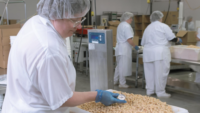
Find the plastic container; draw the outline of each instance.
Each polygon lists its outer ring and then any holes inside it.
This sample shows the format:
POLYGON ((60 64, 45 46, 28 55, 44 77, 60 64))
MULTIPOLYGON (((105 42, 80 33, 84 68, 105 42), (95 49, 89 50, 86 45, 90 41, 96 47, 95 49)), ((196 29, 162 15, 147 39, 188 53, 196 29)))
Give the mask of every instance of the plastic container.
POLYGON ((180 45, 178 46, 171 46, 170 50, 171 52, 171 57, 175 59, 182 59, 192 61, 200 61, 200 49, 192 48, 188 48, 188 46, 180 45))

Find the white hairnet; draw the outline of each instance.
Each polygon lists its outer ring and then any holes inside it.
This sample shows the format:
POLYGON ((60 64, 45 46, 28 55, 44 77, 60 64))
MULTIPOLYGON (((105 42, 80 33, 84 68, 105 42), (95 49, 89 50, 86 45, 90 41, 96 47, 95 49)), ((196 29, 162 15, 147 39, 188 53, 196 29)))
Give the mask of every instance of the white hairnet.
POLYGON ((127 20, 131 18, 132 16, 133 18, 133 14, 129 12, 125 12, 125 14, 124 12, 120 20, 122 22, 127 20))
POLYGON ((189 21, 194 18, 192 16, 188 16, 187 19, 187 21, 189 21))
POLYGON ((163 13, 160 11, 155 11, 151 14, 150 19, 151 22, 158 21, 163 18, 163 13))
POLYGON ((84 17, 89 10, 90 8, 90 0, 40 0, 38 4, 37 5, 37 9, 38 15, 42 16, 43 17, 51 20, 60 19, 64 19, 77 18, 84 17))

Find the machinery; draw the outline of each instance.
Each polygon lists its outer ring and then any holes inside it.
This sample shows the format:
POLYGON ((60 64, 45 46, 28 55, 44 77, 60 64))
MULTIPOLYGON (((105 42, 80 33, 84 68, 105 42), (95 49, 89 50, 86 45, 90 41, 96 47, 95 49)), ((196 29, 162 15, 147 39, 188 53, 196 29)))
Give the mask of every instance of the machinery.
POLYGON ((109 16, 110 15, 101 15, 101 22, 100 20, 101 26, 108 26, 109 16))
POLYGON ((91 91, 95 91, 97 89, 105 90, 114 88, 113 77, 113 46, 112 42, 113 42, 112 34, 112 30, 104 30, 94 29, 92 30, 88 30, 88 40, 89 44, 88 46, 89 52, 89 56, 90 74, 90 87, 91 91))
POLYGON ((173 24, 172 23, 171 28, 173 32, 178 32, 178 28, 179 30, 178 25, 179 24, 173 24))

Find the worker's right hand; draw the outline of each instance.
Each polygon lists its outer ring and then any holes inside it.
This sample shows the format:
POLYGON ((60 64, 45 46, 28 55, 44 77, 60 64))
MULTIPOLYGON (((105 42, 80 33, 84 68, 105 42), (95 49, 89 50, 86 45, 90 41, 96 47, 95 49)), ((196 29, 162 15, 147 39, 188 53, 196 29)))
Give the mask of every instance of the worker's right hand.
POLYGON ((137 46, 133 47, 136 49, 134 50, 139 50, 139 47, 137 46))
POLYGON ((182 43, 182 39, 180 37, 178 43, 182 44, 180 43, 182 43))
POLYGON ((100 102, 106 106, 110 106, 111 104, 118 103, 126 103, 126 101, 124 100, 120 100, 116 98, 120 95, 118 94, 109 92, 109 91, 100 90, 96 90, 97 92, 96 100, 95 101, 96 103, 100 102))

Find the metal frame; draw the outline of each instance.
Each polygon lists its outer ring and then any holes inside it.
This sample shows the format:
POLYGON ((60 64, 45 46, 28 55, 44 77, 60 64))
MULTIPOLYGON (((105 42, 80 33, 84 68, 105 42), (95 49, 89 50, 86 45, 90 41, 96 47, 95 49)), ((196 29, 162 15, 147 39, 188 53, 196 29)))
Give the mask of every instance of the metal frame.
POLYGON ((0 24, 2 22, 4 15, 4 14, 6 10, 7 24, 8 26, 9 24, 8 13, 8 9, 7 5, 10 4, 23 3, 24 3, 25 15, 25 20, 27 20, 27 15, 26 8, 26 4, 24 0, 15 1, 11 1, 7 0, 9 1, 4 0, 0 0, 0 3, 5 3, 6 5, 4 11, 2 15, 2 17, 0 21, 0 24))
MULTIPOLYGON (((136 76, 135 81, 135 86, 137 89, 138 85, 138 79, 139 79, 141 78, 138 78, 139 68, 139 58, 143 58, 143 51, 141 50, 137 50, 139 51, 135 51, 137 52, 136 61, 136 73, 135 78, 136 76)), ((144 66, 143 68, 142 81, 142 88, 145 88, 145 79, 144 70, 144 66)))

